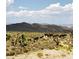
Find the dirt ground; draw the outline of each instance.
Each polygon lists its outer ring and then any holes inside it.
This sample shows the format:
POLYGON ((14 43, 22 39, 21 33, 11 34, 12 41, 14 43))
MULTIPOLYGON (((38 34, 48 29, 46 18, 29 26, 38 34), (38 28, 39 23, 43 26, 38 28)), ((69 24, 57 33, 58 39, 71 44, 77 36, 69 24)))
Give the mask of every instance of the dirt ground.
POLYGON ((56 50, 51 50, 43 49, 45 50, 41 50, 33 52, 22 54, 15 56, 7 56, 6 59, 73 59, 73 53, 68 54, 66 51, 56 50))

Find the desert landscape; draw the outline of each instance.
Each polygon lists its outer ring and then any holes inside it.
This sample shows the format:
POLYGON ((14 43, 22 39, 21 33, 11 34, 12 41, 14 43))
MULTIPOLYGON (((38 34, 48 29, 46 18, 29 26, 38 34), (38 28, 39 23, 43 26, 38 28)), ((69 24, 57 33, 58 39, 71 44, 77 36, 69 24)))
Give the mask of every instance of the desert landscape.
POLYGON ((52 33, 38 32, 7 32, 6 37, 6 44, 7 42, 6 49, 6 53, 7 57, 5 58, 10 59, 72 59, 73 51, 73 38, 72 40, 73 36, 72 33, 52 33))
POLYGON ((6 59, 73 59, 73 0, 7 0, 7 6, 6 13, 7 11, 6 16, 7 16, 6 19, 7 19, 6 22, 6 59))

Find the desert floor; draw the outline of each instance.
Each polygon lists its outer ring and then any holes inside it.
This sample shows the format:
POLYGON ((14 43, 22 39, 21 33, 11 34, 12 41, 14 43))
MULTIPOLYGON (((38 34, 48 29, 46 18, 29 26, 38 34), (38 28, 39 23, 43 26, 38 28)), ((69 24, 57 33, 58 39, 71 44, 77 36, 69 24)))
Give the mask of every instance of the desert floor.
POLYGON ((66 51, 56 50, 49 50, 45 49, 43 50, 36 51, 34 52, 26 53, 15 56, 7 56, 6 59, 73 59, 73 55, 72 57, 73 53, 69 53, 69 55, 66 51))

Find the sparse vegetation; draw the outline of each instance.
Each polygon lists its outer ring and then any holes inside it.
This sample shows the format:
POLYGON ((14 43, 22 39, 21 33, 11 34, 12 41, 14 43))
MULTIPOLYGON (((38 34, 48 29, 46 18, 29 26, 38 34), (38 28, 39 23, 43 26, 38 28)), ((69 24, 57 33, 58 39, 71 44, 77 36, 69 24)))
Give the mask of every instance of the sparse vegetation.
POLYGON ((37 55, 39 58, 43 57, 43 53, 37 53, 37 55))
MULTIPOLYGON (((42 50, 45 49, 49 49, 62 50, 66 50, 68 52, 72 52, 73 44, 72 34, 71 36, 72 33, 48 33, 34 32, 7 32, 6 37, 6 42, 7 40, 6 44, 7 42, 6 48, 7 46, 6 51, 7 51, 6 54, 7 56, 11 56, 25 53, 32 51, 42 50)), ((37 54, 40 58, 43 54, 40 53, 37 54)))

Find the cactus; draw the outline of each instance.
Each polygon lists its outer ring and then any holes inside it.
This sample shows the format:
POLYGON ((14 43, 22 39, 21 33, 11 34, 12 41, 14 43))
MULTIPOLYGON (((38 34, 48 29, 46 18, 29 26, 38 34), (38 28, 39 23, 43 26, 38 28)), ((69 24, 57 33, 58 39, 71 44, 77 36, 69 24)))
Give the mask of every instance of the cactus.
POLYGON ((6 34, 6 41, 9 40, 10 40, 11 36, 10 34, 6 34))

